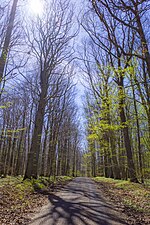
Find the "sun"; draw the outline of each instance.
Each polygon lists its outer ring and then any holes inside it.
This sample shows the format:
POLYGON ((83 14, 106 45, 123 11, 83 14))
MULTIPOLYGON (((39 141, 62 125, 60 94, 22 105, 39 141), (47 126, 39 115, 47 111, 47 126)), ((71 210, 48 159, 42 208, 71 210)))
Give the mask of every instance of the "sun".
POLYGON ((41 0, 29 0, 29 5, 31 6, 29 6, 32 13, 37 14, 35 15, 40 15, 41 14, 43 9, 43 5, 41 0))

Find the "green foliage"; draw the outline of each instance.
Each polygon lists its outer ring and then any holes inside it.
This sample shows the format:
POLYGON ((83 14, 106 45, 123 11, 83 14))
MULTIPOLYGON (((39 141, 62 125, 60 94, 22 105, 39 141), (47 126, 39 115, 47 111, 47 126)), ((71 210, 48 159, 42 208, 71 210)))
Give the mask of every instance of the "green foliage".
POLYGON ((4 109, 8 108, 12 106, 12 102, 6 102, 5 105, 1 105, 0 108, 0 109, 4 109))
MULTIPOLYGON (((150 168, 143 168, 144 177, 147 179, 150 179, 150 168)), ((150 161, 150 152, 147 152, 148 157, 148 161, 150 161)))
POLYGON ((16 188, 17 189, 21 191, 27 191, 27 190, 32 192, 34 190, 33 187, 33 183, 31 181, 27 180, 24 181, 20 183, 15 186, 16 188))
MULTIPOLYGON (((103 167, 104 171, 108 163, 113 168, 112 158, 116 158, 122 168, 121 174, 122 178, 126 177, 127 163, 127 155, 124 140, 124 128, 128 128, 134 160, 135 160, 137 174, 139 172, 139 155, 137 131, 137 118, 140 129, 140 142, 143 161, 143 167, 145 166, 143 173, 145 178, 149 178, 150 171, 146 168, 149 166, 150 156, 150 142, 148 124, 148 110, 146 96, 146 92, 143 82, 141 79, 141 71, 139 71, 139 67, 137 59, 133 58, 130 62, 126 62, 122 57, 120 60, 122 66, 114 68, 109 64, 105 66, 100 64, 100 62, 96 62, 99 73, 97 79, 95 78, 93 82, 99 94, 95 92, 92 99, 88 99, 88 111, 90 112, 87 116, 88 126, 87 131, 88 151, 89 155, 88 160, 92 159, 92 152, 99 153, 98 157, 104 157, 96 160, 95 159, 96 169, 99 174, 97 167, 103 167), (121 122, 121 113, 123 108, 125 115, 125 122, 121 122), (141 88, 141 92, 145 91, 145 94, 140 94, 138 86, 141 88), (142 100, 142 95, 143 95, 144 100, 142 100), (119 81, 121 82, 119 87, 119 81), (135 91, 135 97, 134 94, 134 89, 135 91)), ((140 174, 139 177, 141 179, 140 174)))
POLYGON ((87 140, 94 140, 98 139, 98 135, 95 133, 91 133, 93 134, 89 134, 87 138, 87 140))
POLYGON ((18 139, 19 137, 19 133, 22 131, 26 131, 27 128, 26 127, 24 128, 19 128, 15 130, 16 129, 12 130, 9 129, 5 130, 1 130, 1 137, 4 138, 9 138, 18 139))

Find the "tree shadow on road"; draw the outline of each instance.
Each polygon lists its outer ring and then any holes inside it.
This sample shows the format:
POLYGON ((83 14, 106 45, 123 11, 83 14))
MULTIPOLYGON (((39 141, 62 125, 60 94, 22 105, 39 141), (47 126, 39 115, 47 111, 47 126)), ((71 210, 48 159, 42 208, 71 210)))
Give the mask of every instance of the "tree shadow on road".
MULTIPOLYGON (((127 225, 122 219, 117 217, 110 205, 105 203, 101 201, 97 195, 93 196, 92 193, 84 193, 84 198, 82 198, 83 194, 79 189, 77 192, 77 188, 70 190, 70 186, 69 189, 69 196, 68 200, 61 197, 54 193, 49 195, 48 198, 51 204, 52 205, 39 216, 32 221, 33 224, 44 225, 96 225, 94 224, 101 225, 110 225, 114 224, 127 225), (90 195, 92 195, 89 201, 87 201, 87 196, 89 200, 90 195), (72 199, 70 193, 70 191, 72 194, 72 199), (78 194, 76 193, 79 192, 78 194), (85 197, 85 202, 84 200, 85 197)), ((67 194, 67 188, 64 188, 64 190, 67 194)))

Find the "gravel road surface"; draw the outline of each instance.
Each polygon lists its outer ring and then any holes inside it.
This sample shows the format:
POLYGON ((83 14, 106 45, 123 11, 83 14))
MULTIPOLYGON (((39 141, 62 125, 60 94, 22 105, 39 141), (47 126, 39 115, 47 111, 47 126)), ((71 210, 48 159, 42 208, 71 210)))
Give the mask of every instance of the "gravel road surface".
POLYGON ((53 193, 49 195, 49 204, 43 207, 40 212, 33 217, 30 225, 123 225, 128 224, 123 220, 123 216, 115 210, 113 206, 104 200, 102 194, 97 188, 95 183, 89 178, 82 177, 78 177, 72 181, 60 191, 53 193))

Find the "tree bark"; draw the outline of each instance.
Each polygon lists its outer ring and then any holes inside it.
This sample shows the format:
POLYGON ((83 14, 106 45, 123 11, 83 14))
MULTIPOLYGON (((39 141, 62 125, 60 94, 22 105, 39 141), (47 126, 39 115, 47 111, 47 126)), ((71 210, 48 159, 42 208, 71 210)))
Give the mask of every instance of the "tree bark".
POLYGON ((37 179, 38 174, 37 173, 39 157, 40 150, 41 138, 43 126, 44 117, 46 104, 46 99, 48 86, 48 82, 47 77, 45 73, 42 73, 41 78, 42 76, 41 83, 41 93, 40 95, 38 107, 35 118, 35 125, 32 139, 30 152, 28 154, 27 166, 26 169, 24 179, 28 178, 31 179, 32 177, 36 179, 37 179))
MULTIPOLYGON (((18 147, 17 152, 17 160, 16 164, 15 168, 16 167, 15 171, 15 175, 17 176, 21 174, 21 172, 23 160, 22 161, 23 155, 23 150, 22 146, 24 133, 26 131, 22 130, 21 131, 20 138, 18 147)), ((26 106, 24 109, 23 121, 22 124, 22 128, 26 127, 25 126, 26 112, 26 106)))
POLYGON ((134 107, 136 119, 137 132, 138 144, 138 152, 139 158, 140 170, 141 182, 144 183, 143 171, 142 158, 141 145, 140 132, 140 128, 138 114, 137 106, 135 97, 135 93, 134 86, 132 81, 132 77, 131 79, 132 91, 133 95, 134 107))
POLYGON ((124 91, 123 76, 120 76, 120 82, 118 83, 119 95, 119 108, 121 123, 123 132, 124 140, 125 147, 127 155, 128 170, 129 174, 131 183, 132 182, 138 182, 138 180, 136 176, 136 172, 134 163, 133 158, 132 150, 131 147, 131 143, 129 135, 129 131, 126 119, 124 107, 124 91))

